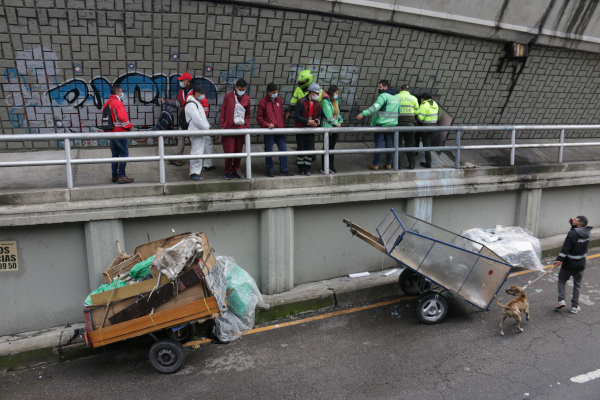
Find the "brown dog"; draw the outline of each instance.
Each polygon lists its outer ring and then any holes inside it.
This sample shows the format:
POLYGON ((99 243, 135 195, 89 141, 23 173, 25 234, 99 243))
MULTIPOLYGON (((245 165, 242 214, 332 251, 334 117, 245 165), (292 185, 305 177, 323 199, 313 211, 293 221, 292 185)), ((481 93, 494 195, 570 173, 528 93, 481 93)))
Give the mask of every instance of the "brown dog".
POLYGON ((513 286, 505 291, 507 293, 516 297, 505 305, 500 304, 495 296, 494 299, 498 305, 502 307, 502 316, 500 324, 500 335, 504 335, 503 328, 503 324, 506 318, 511 317, 515 319, 517 329, 521 332, 524 330, 520 327, 521 319, 521 312, 525 313, 527 322, 530 320, 529 311, 529 303, 524 291, 520 286, 513 286))

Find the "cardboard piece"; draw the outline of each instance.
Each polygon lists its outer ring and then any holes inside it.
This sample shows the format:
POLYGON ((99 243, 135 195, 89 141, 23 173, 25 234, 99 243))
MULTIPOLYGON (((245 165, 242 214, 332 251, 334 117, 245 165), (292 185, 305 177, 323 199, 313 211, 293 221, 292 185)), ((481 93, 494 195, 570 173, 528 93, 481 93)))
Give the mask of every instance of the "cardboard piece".
POLYGON ((167 238, 161 239, 136 247, 133 254, 139 255, 142 260, 145 260, 153 255, 155 255, 159 247, 168 248, 173 246, 181 241, 182 239, 191 234, 191 232, 188 232, 176 235, 167 238))
MULTIPOLYGON (((152 279, 136 283, 122 287, 116 289, 112 301, 114 302, 138 295, 139 294, 151 291, 157 285, 157 278, 152 279)), ((106 305, 110 300, 112 289, 104 292, 92 295, 91 299, 94 306, 99 305, 106 305)), ((164 274, 161 278, 159 286, 166 284, 169 280, 164 274)))

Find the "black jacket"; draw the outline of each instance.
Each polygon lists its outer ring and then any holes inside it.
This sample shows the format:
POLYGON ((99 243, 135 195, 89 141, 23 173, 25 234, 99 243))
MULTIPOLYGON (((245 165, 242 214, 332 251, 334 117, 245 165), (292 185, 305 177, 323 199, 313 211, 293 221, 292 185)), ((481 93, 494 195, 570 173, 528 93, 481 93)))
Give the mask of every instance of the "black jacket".
POLYGON ((585 268, 587 252, 592 227, 584 226, 586 227, 578 227, 572 226, 565 240, 561 250, 556 260, 561 261, 564 268, 577 271, 583 271, 585 268))

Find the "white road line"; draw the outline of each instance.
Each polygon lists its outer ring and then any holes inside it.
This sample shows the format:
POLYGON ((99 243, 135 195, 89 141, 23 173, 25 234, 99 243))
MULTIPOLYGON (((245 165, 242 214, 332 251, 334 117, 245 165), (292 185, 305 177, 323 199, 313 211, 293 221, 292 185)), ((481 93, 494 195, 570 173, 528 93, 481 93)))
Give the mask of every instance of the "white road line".
POLYGON ((573 377, 570 379, 572 382, 579 383, 584 383, 595 379, 600 378, 600 369, 593 371, 586 374, 580 375, 573 377))

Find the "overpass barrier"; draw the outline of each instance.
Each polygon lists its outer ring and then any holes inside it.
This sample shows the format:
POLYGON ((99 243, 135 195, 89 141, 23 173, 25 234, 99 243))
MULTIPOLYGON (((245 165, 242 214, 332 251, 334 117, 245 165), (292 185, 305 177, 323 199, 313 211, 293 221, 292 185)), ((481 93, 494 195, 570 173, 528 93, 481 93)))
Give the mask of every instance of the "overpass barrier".
POLYGON ((600 130, 600 125, 515 125, 511 126, 497 125, 471 125, 466 126, 402 127, 343 127, 321 128, 283 128, 273 129, 261 128, 255 129, 189 130, 184 133, 179 131, 143 131, 87 133, 69 133, 0 135, 0 142, 41 141, 64 141, 65 158, 53 160, 36 160, 5 162, 0 162, 0 167, 10 167, 66 165, 67 187, 73 189, 73 176, 72 165, 77 164, 89 164, 123 162, 159 162, 159 177, 161 185, 166 183, 165 168, 165 161, 179 160, 236 158, 246 158, 246 179, 252 179, 252 168, 251 161, 253 157, 265 157, 315 155, 325 155, 323 169, 325 174, 329 174, 329 155, 376 153, 393 153, 393 170, 399 170, 399 154, 412 151, 455 151, 455 168, 460 169, 460 151, 468 150, 510 149, 510 165, 514 165, 516 149, 527 148, 558 148, 557 162, 562 163, 564 147, 575 147, 600 146, 600 142, 565 143, 565 130, 600 130), (137 157, 71 159, 71 140, 100 139, 140 139, 155 138, 158 142, 158 155, 137 157), (182 135, 187 137, 204 136, 245 136, 245 153, 226 153, 194 155, 164 155, 164 138, 182 135), (274 135, 285 135, 304 134, 324 134, 323 150, 255 152, 251 152, 251 136, 274 135), (394 133, 393 148, 346 149, 329 150, 329 133, 356 133, 394 133), (446 131, 456 132, 455 145, 447 146, 415 147, 400 147, 400 132, 444 132, 446 131), (511 131, 510 144, 490 145, 461 145, 461 136, 464 131, 507 131, 511 131), (516 144, 516 132, 533 130, 556 131, 560 133, 558 142, 516 144))

